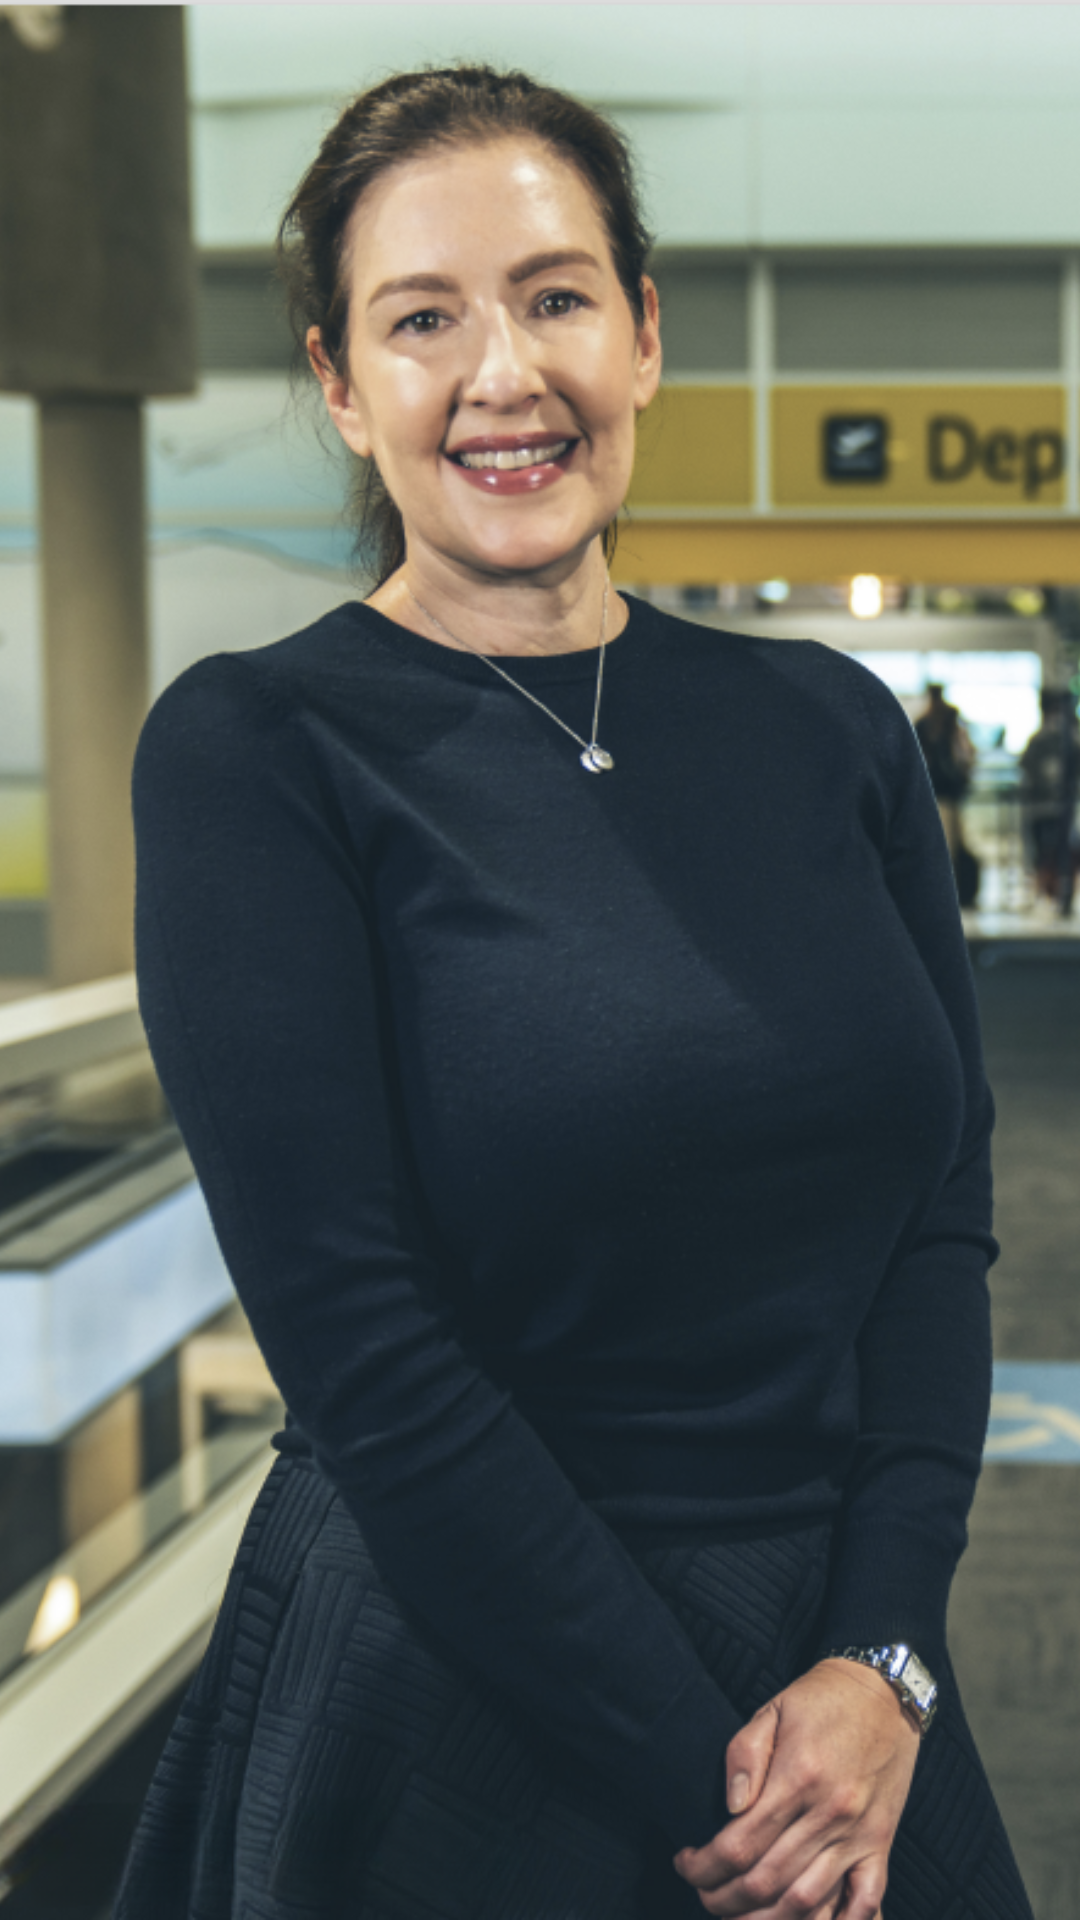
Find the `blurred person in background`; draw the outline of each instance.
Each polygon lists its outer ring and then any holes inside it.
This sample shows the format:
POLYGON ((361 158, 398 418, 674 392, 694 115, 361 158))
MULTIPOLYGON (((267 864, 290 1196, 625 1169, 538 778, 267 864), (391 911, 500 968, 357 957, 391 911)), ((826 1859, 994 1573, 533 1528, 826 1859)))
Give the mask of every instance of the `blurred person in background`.
POLYGON ((1075 814, 1080 783, 1080 729, 1074 696, 1063 690, 1044 689, 1040 695, 1041 722, 1020 755, 1021 791, 1025 830, 1036 888, 1036 903, 1051 903, 1063 915, 1071 913, 1080 848, 1077 842, 1075 814))
POLYGON ((950 853, 955 861, 962 840, 961 805, 970 787, 976 752, 957 707, 946 700, 944 685, 930 682, 925 689, 927 705, 914 724, 941 817, 950 853))
POLYGON ((951 1675, 944 1625, 989 1414, 990 1098, 951 870, 926 772, 902 708, 876 676, 830 647, 708 631, 614 590, 607 569, 634 458, 635 421, 660 382, 659 314, 630 160, 619 133, 588 107, 523 75, 466 67, 395 76, 358 97, 330 132, 285 215, 282 254, 297 323, 333 422, 360 464, 359 500, 376 586, 291 638, 200 660, 155 702, 134 775, 139 999, 155 1062, 193 1159, 237 1289, 290 1413, 247 1527, 211 1641, 152 1782, 115 1911, 116 1920, 675 1920, 702 1912, 799 1920, 878 1920, 888 1877, 887 1920, 1030 1920, 1030 1910, 951 1675))
POLYGON ((939 810, 954 871, 961 906, 974 906, 978 893, 980 863, 964 839, 961 806, 969 790, 976 756, 974 746, 961 718, 960 710, 945 699, 944 686, 936 682, 926 686, 927 705, 914 724, 939 810))

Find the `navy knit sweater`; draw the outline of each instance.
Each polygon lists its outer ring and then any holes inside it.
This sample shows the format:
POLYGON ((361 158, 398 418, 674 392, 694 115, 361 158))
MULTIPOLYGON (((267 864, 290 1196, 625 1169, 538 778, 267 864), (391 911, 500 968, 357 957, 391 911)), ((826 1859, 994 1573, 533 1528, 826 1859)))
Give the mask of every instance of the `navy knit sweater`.
MULTIPOLYGON (((617 763, 610 774, 584 772, 574 742, 474 656, 424 640, 355 602, 275 645, 203 659, 166 689, 145 723, 135 766, 138 979, 146 1033, 238 1291, 290 1412, 402 1600, 684 1845, 709 1838, 734 1711, 626 1549, 636 1530, 778 1531, 835 1516, 835 1558, 818 1647, 907 1639, 933 1668, 978 1470, 989 1397, 990 1125, 973 988, 940 821, 910 722, 876 677, 825 646, 710 632, 631 601, 629 625, 609 646, 599 738, 617 763)), ((596 651, 503 662, 581 735, 591 723, 596 651)))

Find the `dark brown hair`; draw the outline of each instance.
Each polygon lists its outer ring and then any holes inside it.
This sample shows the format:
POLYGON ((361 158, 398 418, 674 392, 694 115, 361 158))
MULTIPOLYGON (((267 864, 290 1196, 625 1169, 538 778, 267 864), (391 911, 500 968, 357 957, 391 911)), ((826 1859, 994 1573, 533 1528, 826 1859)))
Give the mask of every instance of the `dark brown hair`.
MULTIPOLYGON (((616 273, 637 323, 645 318, 642 280, 651 240, 645 226, 629 150, 621 135, 603 116, 563 92, 536 82, 524 73, 464 64, 395 75, 360 94, 342 113, 292 197, 278 229, 278 258, 300 364, 306 364, 305 336, 309 327, 318 327, 331 365, 344 372, 349 318, 346 247, 348 221, 361 196, 385 171, 436 146, 457 146, 530 135, 577 169, 593 196, 606 229, 616 273)), ((359 554, 371 562, 379 585, 402 564, 405 552, 403 522, 372 460, 361 461, 352 496, 359 554)), ((609 560, 615 547, 615 523, 603 535, 609 560)))

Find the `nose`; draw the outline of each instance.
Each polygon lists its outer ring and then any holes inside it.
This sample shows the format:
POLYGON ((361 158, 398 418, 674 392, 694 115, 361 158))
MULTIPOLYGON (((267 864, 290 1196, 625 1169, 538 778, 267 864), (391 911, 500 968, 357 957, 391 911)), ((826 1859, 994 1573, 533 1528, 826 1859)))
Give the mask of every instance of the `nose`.
POLYGON ((544 383, 536 362, 536 344, 505 308, 500 306, 484 317, 478 332, 475 360, 463 384, 461 398, 463 404, 485 406, 500 411, 512 410, 535 399, 544 389, 544 383))

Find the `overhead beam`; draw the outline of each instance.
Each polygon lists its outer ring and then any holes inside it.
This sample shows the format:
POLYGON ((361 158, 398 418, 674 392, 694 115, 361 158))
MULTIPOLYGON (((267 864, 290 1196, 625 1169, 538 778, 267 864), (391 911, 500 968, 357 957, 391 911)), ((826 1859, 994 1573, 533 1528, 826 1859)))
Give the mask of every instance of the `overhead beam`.
POLYGON ((832 583, 862 572, 887 579, 936 585, 974 583, 985 585, 1043 584, 1080 585, 1080 523, 1073 521, 953 521, 790 518, 682 520, 634 519, 622 527, 612 573, 617 583, 650 585, 749 584, 780 577, 794 584, 832 583))

